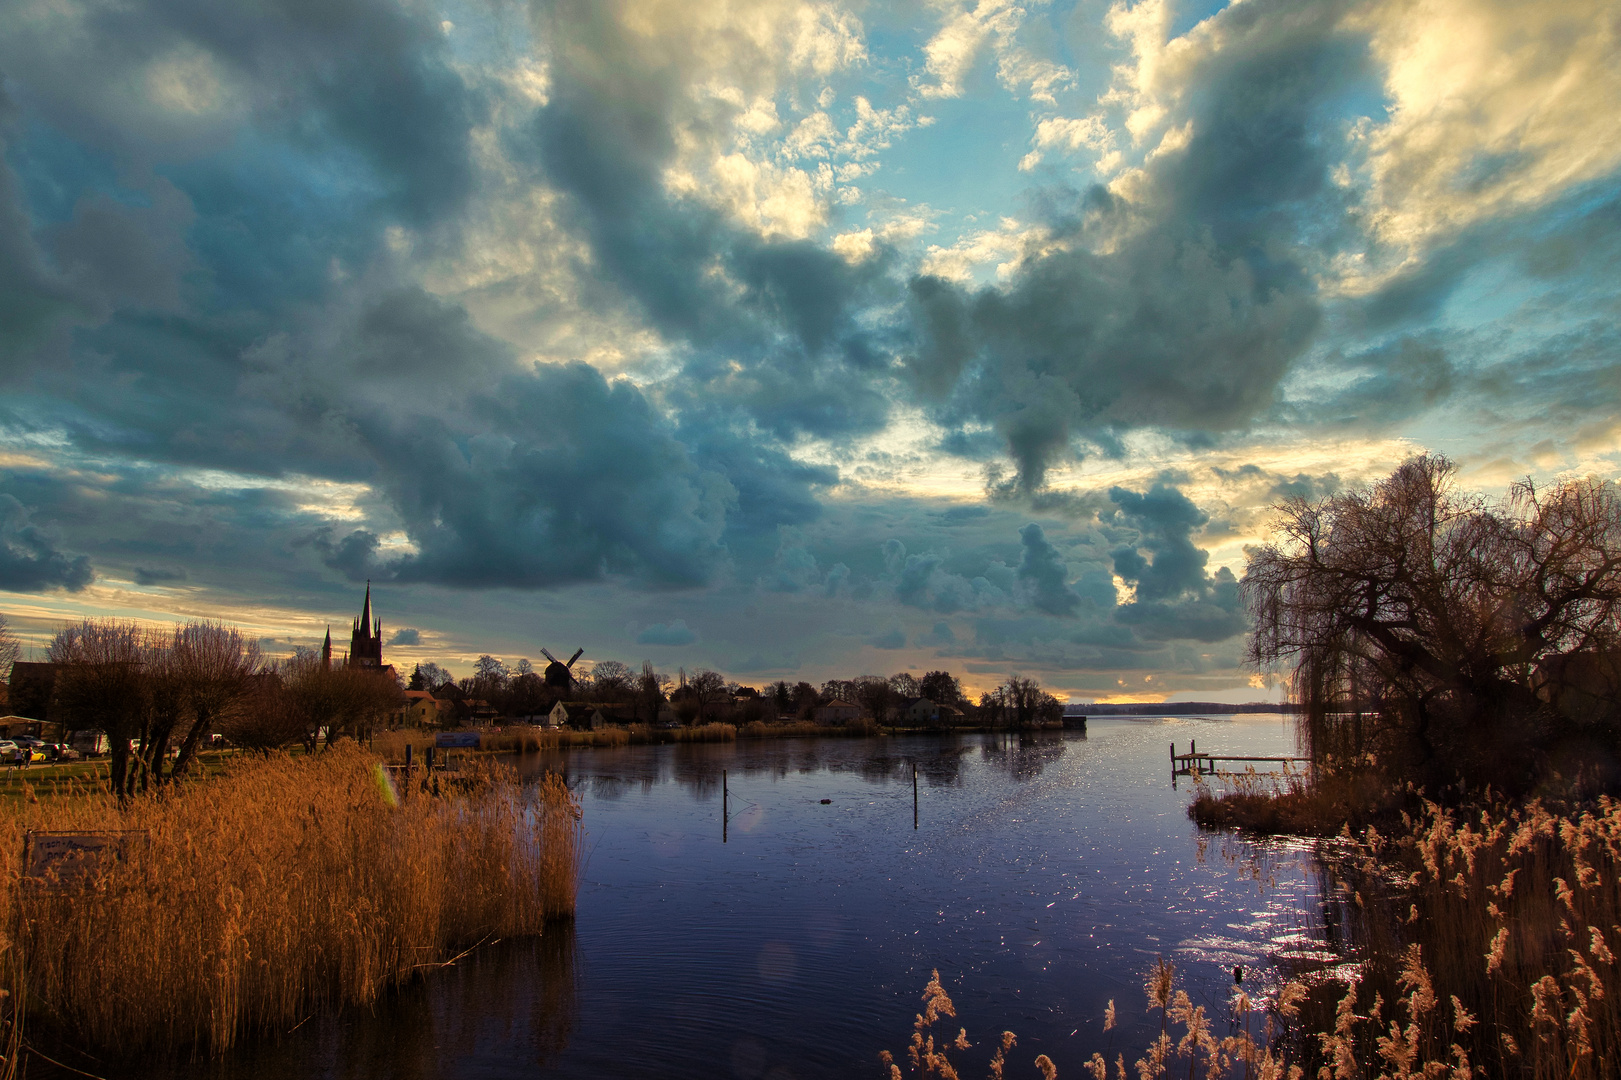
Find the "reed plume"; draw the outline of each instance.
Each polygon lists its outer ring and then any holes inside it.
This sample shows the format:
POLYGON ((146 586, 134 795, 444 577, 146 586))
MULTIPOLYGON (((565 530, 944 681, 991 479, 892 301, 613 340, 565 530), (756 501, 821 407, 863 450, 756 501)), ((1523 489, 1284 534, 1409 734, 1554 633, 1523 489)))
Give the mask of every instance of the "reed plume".
POLYGON ((432 798, 417 781, 393 784, 372 755, 347 742, 321 754, 296 758, 278 754, 235 761, 220 777, 120 804, 107 797, 53 798, 27 804, 0 824, 0 888, 15 946, 6 961, 23 971, 31 1014, 60 1038, 128 1057, 139 1053, 224 1052, 254 1034, 286 1030, 318 1010, 361 1004, 484 940, 539 933, 549 920, 573 915, 580 843, 578 803, 555 775, 525 789, 511 770, 490 763, 470 766, 432 798), (82 882, 25 879, 18 861, 25 830, 130 831, 120 857, 104 859, 82 882))

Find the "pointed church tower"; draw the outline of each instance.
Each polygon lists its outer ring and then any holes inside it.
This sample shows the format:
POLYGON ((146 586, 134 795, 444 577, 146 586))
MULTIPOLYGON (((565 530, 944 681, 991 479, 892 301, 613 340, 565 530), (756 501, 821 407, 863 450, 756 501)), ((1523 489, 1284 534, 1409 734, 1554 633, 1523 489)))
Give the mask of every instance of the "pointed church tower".
POLYGON ((332 658, 332 640, 331 636, 330 625, 328 625, 324 643, 322 649, 322 665, 324 670, 330 670, 332 658))
POLYGON ((349 666, 380 668, 384 666, 382 660, 382 640, 380 620, 373 620, 370 592, 370 584, 368 579, 362 615, 353 623, 350 652, 347 662, 349 666))

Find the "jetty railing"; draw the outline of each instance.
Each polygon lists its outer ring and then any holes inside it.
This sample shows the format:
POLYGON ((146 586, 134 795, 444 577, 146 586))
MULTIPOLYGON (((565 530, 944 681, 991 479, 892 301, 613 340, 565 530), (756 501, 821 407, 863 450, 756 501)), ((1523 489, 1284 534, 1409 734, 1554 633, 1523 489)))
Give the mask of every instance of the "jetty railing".
POLYGON ((1250 763, 1299 764, 1311 767, 1310 758, 1283 756, 1256 756, 1201 753, 1197 751, 1196 740, 1192 740, 1186 753, 1178 754, 1174 743, 1170 744, 1173 786, 1177 777, 1199 775, 1217 772, 1215 762, 1234 763, 1250 763))

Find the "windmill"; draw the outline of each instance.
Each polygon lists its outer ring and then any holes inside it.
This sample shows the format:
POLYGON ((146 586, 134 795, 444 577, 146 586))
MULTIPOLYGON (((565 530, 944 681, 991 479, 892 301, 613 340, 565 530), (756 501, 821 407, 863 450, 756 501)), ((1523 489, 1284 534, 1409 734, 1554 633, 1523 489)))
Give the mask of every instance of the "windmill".
POLYGON ((566 664, 560 661, 544 648, 539 651, 550 661, 544 671, 544 681, 547 687, 566 695, 572 684, 572 666, 584 652, 581 646, 566 664))

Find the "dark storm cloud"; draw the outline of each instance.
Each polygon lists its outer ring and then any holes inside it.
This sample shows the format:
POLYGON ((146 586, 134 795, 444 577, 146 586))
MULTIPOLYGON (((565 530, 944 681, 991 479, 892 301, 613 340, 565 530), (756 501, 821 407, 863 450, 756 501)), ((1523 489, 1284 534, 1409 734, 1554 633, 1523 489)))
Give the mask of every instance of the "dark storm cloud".
MULTIPOLYGON (((884 356, 853 313, 884 275, 878 266, 858 270, 809 243, 766 243, 692 204, 669 201, 658 179, 670 137, 658 69, 631 68, 601 79, 559 61, 556 99, 524 137, 506 128, 514 168, 559 178, 606 285, 632 296, 662 331, 691 343, 688 375, 653 404, 639 391, 580 366, 521 370, 511 348, 474 329, 466 309, 398 278, 388 228, 407 224, 419 251, 454 251, 464 205, 476 184, 468 143, 495 90, 453 62, 433 11, 355 0, 314 10, 276 5, 240 11, 193 3, 113 9, 64 5, 0 47, 31 121, 0 128, 8 139, 27 126, 29 142, 0 165, 0 301, 23 304, 0 330, 4 364, 76 319, 71 376, 35 365, 30 376, 51 417, 15 399, 0 419, 45 428, 96 455, 275 476, 293 474, 372 484, 362 527, 305 529, 292 548, 353 580, 373 575, 465 586, 548 587, 615 574, 651 586, 701 586, 741 559, 751 574, 770 563, 776 528, 815 520, 835 470, 793 461, 776 437, 873 429, 884 423, 888 401, 866 375, 884 356), (133 85, 205 94, 191 110, 115 90, 133 85), (408 554, 383 535, 396 526, 408 537, 408 554)), ((627 47, 618 30, 583 10, 558 21, 559 46, 573 35, 603 56, 627 47)), ((836 562, 817 585, 835 592, 850 572, 836 562)))
POLYGON ((391 646, 415 646, 421 644, 421 635, 419 630, 414 628, 402 628, 395 631, 388 640, 387 644, 391 646))
POLYGON ((1051 543, 1046 540, 1044 532, 1039 525, 1032 522, 1019 531, 1024 552, 1017 573, 1019 579, 1025 586, 1032 605, 1041 611, 1055 615, 1071 615, 1081 603, 1081 599, 1067 584, 1068 569, 1051 543))
POLYGON ((479 587, 545 587, 617 574, 655 585, 696 585, 708 581, 728 557, 720 536, 739 492, 722 474, 700 468, 639 391, 626 382, 609 383, 589 365, 536 365, 532 372, 512 374, 490 393, 471 395, 458 418, 429 412, 399 416, 383 414, 356 419, 365 441, 377 453, 377 482, 402 520, 419 552, 388 565, 397 578, 479 587))
POLYGON ((931 551, 909 554, 904 543, 891 537, 882 544, 885 570, 882 577, 900 603, 942 614, 1008 605, 1012 603, 1017 578, 1014 570, 998 559, 984 560, 978 573, 971 577, 945 569, 945 556, 931 551))
POLYGON ((241 122, 316 154, 340 148, 353 174, 330 179, 368 185, 394 212, 426 222, 463 198, 469 189, 468 136, 481 105, 454 68, 437 15, 427 8, 370 0, 340 0, 315 6, 281 0, 245 7, 183 0, 168 3, 23 5, 37 10, 7 33, 0 60, 48 122, 88 144, 109 149, 139 163, 161 156, 183 159, 205 155, 227 143, 233 126, 241 122))
POLYGON ((1158 483, 1144 494, 1117 487, 1108 492, 1117 509, 1109 521, 1135 529, 1135 538, 1111 551, 1115 575, 1136 588, 1135 601, 1117 608, 1115 618, 1150 640, 1184 638, 1207 642, 1221 641, 1245 630, 1247 624, 1234 575, 1224 566, 1214 576, 1206 573, 1209 554, 1194 543, 1193 534, 1209 522, 1209 516, 1177 489, 1158 483))
POLYGON ((44 529, 32 522, 30 514, 20 501, 10 494, 0 493, 0 588, 22 592, 37 592, 57 587, 72 592, 82 590, 95 578, 87 556, 66 554, 58 549, 54 540, 44 529))
POLYGON ((888 365, 892 333, 863 326, 855 316, 891 290, 884 257, 856 266, 809 241, 768 241, 727 221, 719 210, 668 193, 662 175, 676 150, 674 110, 689 100, 684 81, 693 58, 667 53, 667 43, 621 26, 611 4, 565 2, 550 5, 539 24, 554 56, 552 101, 538 116, 535 133, 550 181, 571 197, 567 209, 574 225, 591 240, 593 274, 632 299, 661 334, 695 347, 671 402, 688 409, 718 398, 745 409, 760 428, 782 438, 805 434, 828 437, 879 429, 888 417, 888 401, 871 376, 888 365))
POLYGON ((1121 545, 1111 552, 1115 573, 1127 582, 1136 584, 1138 599, 1152 601, 1172 599, 1203 589, 1207 581, 1204 569, 1209 556, 1190 539, 1194 530, 1208 523, 1208 516, 1177 489, 1157 484, 1144 494, 1117 487, 1109 489, 1110 499, 1118 508, 1114 518, 1135 527, 1140 534, 1134 543, 1121 545))
POLYGON ((1280 380, 1313 339, 1321 318, 1311 273, 1344 209, 1344 195, 1329 179, 1336 160, 1321 131, 1339 100, 1367 77, 1365 44, 1338 29, 1339 5, 1327 4, 1308 9, 1266 2, 1231 6, 1219 14, 1224 46, 1204 55, 1188 78, 1200 91, 1189 98, 1190 143, 1147 164, 1141 196, 1130 202, 1097 186, 1085 192, 1050 191, 1037 207, 1062 250, 1026 259, 1008 287, 969 292, 936 278, 920 277, 911 284, 911 310, 918 329, 918 349, 907 365, 914 385, 946 422, 975 420, 995 426, 1016 466, 1015 490, 1035 492, 1077 439, 1106 444, 1121 430, 1150 425, 1194 436, 1242 427, 1272 404, 1280 380))

